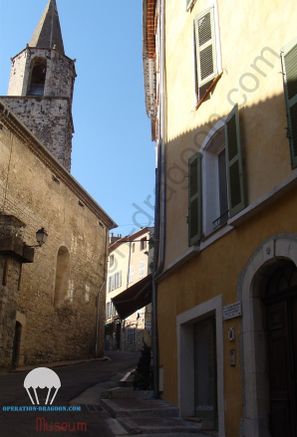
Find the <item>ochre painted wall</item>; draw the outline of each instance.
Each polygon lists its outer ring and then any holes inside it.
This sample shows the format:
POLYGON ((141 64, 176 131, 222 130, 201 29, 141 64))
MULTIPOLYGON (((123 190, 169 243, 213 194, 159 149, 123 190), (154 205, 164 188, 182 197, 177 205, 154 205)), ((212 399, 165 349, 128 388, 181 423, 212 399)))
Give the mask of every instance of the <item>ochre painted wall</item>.
MULTIPOLYGON (((233 230, 167 276, 158 285, 158 317, 160 352, 160 366, 164 368, 164 397, 177 405, 178 399, 177 346, 176 329, 176 316, 189 309, 218 295, 223 295, 223 305, 234 303, 238 298, 237 293, 240 275, 247 264, 250 257, 265 240, 281 234, 293 234, 297 236, 297 225, 296 221, 297 207, 297 188, 292 188, 288 193, 252 218, 248 219, 237 228, 233 230)), ((241 325, 240 318, 224 322, 224 388, 226 437, 232 437, 239 436, 240 419, 242 415, 242 371, 240 359, 239 341, 241 325), (227 340, 227 329, 231 326, 235 327, 236 335, 237 364, 235 368, 229 366, 229 350, 235 346, 227 340)))
POLYGON ((286 129, 287 125, 280 51, 297 36, 296 26, 297 14, 295 2, 291 0, 284 5, 281 0, 257 2, 250 0, 236 2, 232 0, 222 1, 202 0, 196 1, 192 12, 186 11, 185 1, 173 0, 166 2, 165 36, 166 68, 165 72, 166 88, 166 127, 167 207, 166 253, 165 266, 169 266, 188 251, 187 206, 187 159, 201 148, 204 140, 217 121, 221 120, 229 114, 236 102, 239 106, 241 137, 245 162, 246 180, 249 204, 254 202, 284 180, 291 173, 290 152, 286 129), (217 27, 219 40, 217 45, 218 61, 222 75, 210 97, 196 109, 194 48, 193 35, 193 20, 212 5, 215 5, 218 19, 217 27))

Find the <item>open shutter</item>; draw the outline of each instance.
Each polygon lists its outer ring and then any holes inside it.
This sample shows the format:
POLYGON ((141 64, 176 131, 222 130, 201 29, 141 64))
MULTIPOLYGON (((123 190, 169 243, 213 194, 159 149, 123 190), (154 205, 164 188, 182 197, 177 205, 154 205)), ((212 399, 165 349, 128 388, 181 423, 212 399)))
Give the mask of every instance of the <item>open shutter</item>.
POLYGON ((189 246, 191 246, 198 243, 201 238, 202 230, 202 194, 201 171, 201 154, 197 152, 189 161, 189 195, 188 218, 188 226, 189 246))
POLYGON ((214 9, 213 7, 205 13, 196 18, 194 22, 195 44, 197 77, 198 81, 198 87, 200 88, 212 80, 216 76, 217 72, 216 46, 215 39, 214 14, 214 9))
POLYGON ((186 6, 187 10, 191 10, 194 5, 194 4, 196 0, 186 0, 186 6))
POLYGON ((230 217, 234 215, 246 206, 246 202, 245 189, 242 154, 240 138, 240 130, 239 123, 238 106, 236 105, 227 118, 225 125, 226 162, 226 167, 228 190, 228 204, 230 217))
POLYGON ((297 43, 296 45, 291 46, 287 51, 283 53, 284 75, 284 83, 286 103, 287 107, 288 125, 288 135, 290 143, 292 168, 297 167, 297 43))

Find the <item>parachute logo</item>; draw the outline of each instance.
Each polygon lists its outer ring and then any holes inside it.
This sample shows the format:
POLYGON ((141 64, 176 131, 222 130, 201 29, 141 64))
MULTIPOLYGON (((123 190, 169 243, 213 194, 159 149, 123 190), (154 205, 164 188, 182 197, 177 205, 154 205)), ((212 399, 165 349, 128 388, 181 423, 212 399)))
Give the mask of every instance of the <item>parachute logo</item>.
POLYGON ((59 376, 52 370, 48 368, 42 367, 34 369, 28 373, 24 381, 24 386, 33 405, 40 405, 39 398, 37 392, 37 388, 43 389, 47 388, 48 390, 45 402, 45 405, 52 404, 61 386, 61 382, 59 376), (35 402, 30 391, 30 389, 34 391, 35 402), (51 390, 54 389, 54 391, 51 390))

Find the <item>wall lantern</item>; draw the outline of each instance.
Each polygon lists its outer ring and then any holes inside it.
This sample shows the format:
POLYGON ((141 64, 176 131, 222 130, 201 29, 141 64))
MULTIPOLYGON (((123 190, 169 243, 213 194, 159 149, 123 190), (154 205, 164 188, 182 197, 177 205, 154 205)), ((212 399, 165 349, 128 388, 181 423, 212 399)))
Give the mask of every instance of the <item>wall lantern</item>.
POLYGON ((38 244, 39 245, 35 247, 40 247, 46 242, 48 235, 48 234, 44 228, 42 226, 36 233, 36 239, 38 244))

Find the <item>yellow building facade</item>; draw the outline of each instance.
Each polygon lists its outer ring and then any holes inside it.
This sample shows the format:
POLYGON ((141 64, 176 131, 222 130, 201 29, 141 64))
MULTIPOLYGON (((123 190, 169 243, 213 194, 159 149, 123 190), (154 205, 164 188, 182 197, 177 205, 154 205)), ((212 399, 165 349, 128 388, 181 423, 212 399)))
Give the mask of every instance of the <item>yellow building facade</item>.
POLYGON ((158 265, 155 273, 159 356, 159 388, 164 398, 179 406, 182 417, 195 416, 203 429, 214 430, 218 436, 235 437, 297 436, 297 290, 297 225, 296 221, 297 173, 297 53, 296 6, 293 1, 256 2, 252 1, 190 0, 148 1, 144 1, 144 59, 146 101, 147 111, 152 120, 153 136, 157 144, 158 169, 157 174, 157 213, 158 265))

